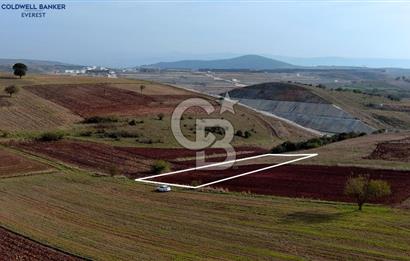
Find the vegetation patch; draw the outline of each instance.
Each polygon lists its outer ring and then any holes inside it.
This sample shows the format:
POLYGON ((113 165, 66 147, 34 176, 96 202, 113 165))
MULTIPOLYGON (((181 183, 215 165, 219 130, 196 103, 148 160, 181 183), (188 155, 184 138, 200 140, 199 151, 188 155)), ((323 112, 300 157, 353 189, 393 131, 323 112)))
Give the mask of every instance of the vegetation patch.
POLYGON ((64 135, 64 133, 62 132, 47 132, 42 134, 38 137, 37 138, 38 141, 45 142, 57 141, 63 139, 64 135))
POLYGON ((349 133, 344 133, 336 134, 332 136, 325 136, 317 138, 310 139, 306 141, 300 142, 293 142, 287 141, 275 147, 270 151, 273 153, 281 153, 302 150, 316 148, 332 143, 345 140, 348 139, 360 137, 366 135, 366 133, 356 133, 353 132, 349 133))
POLYGON ((90 117, 83 120, 82 123, 87 124, 107 123, 114 123, 119 121, 120 120, 116 117, 110 116, 92 116, 94 117, 90 117))

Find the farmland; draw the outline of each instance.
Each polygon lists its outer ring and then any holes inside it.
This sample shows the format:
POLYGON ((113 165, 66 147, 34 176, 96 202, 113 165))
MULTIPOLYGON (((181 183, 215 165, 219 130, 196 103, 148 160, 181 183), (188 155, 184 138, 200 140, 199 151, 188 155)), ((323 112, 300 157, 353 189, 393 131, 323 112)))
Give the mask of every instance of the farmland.
MULTIPOLYGON (((290 197, 307 198, 336 201, 352 201, 352 199, 344 195, 344 189, 347 179, 352 176, 363 175, 368 175, 374 179, 381 179, 386 181, 391 185, 392 193, 389 197, 381 199, 374 203, 396 204, 400 203, 410 197, 410 171, 402 171, 380 170, 351 167, 336 167, 301 165, 287 165, 263 171, 236 179, 226 181, 212 186, 219 187, 230 191, 245 192, 290 197)), ((155 181, 165 182, 169 183, 190 185, 194 183, 199 185, 270 166, 266 165, 253 164, 239 166, 233 169, 213 171, 204 169, 170 175, 152 179, 155 181)))
MULTIPOLYGON (((124 175, 134 177, 150 174, 150 168, 154 161, 159 159, 168 160, 177 166, 184 163, 177 159, 192 158, 196 155, 195 151, 184 149, 172 149, 154 148, 148 149, 144 148, 111 146, 107 144, 91 142, 65 140, 56 142, 25 142, 19 143, 13 142, 9 143, 10 146, 34 153, 79 167, 108 174, 114 171, 116 175, 124 175)), ((256 148, 238 147, 238 155, 261 153, 261 149, 256 148)), ((206 149, 207 156, 217 155, 225 156, 223 149, 206 149)))
POLYGON ((4 226, 36 240, 80 256, 100 260, 118 259, 161 260, 177 259, 194 260, 203 258, 214 259, 238 260, 243 258, 264 260, 277 259, 293 260, 312 259, 374 259, 407 260, 410 242, 408 221, 410 215, 408 211, 379 206, 367 206, 361 213, 355 210, 356 206, 349 204, 324 202, 230 193, 209 193, 183 190, 164 195, 152 192, 152 187, 138 184, 126 179, 106 177, 95 177, 71 171, 60 175, 35 176, 6 180, 0 184, 0 192, 2 196, 0 203, 0 223, 4 226))
POLYGON ((17 155, 2 148, 0 148, 0 178, 10 177, 17 176, 28 175, 36 173, 40 173, 51 170, 49 166, 42 164, 26 158, 22 156, 17 155))
POLYGON ((3 260, 42 260, 46 261, 57 260, 65 260, 70 261, 83 260, 82 258, 71 255, 49 247, 33 241, 21 235, 15 233, 4 228, 0 227, 0 238, 1 242, 0 249, 0 254, 3 260))
POLYGON ((24 88, 41 97, 56 103, 83 117, 110 115, 123 116, 132 115, 136 116, 138 115, 164 113, 170 114, 175 106, 184 99, 187 99, 193 96, 185 95, 174 96, 170 95, 156 95, 155 97, 151 95, 143 95, 133 91, 112 87, 108 84, 86 84, 82 85, 57 85, 31 86, 24 88), (91 104, 90 99, 93 101, 91 104))

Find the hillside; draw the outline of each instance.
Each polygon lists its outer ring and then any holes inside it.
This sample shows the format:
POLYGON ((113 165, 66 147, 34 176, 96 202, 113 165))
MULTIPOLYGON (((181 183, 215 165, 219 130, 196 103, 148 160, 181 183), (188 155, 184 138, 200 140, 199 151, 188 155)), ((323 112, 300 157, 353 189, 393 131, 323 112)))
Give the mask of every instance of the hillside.
POLYGON ((83 67, 84 66, 68 64, 55 61, 36 60, 24 59, 1 59, 0 57, 0 72, 10 72, 12 67, 15 63, 23 63, 27 65, 30 73, 49 73, 59 70, 57 71, 62 71, 70 69, 82 69, 83 67))
POLYGON ((256 55, 244 55, 246 56, 235 57, 237 58, 214 60, 187 60, 172 62, 162 62, 154 64, 149 65, 146 67, 151 67, 163 69, 206 69, 227 70, 231 69, 236 70, 268 70, 290 68, 295 68, 296 66, 276 60, 256 55))
POLYGON ((294 122, 305 127, 326 133, 357 132, 364 132, 369 133, 376 130, 359 120, 353 115, 349 113, 308 89, 303 86, 289 83, 275 82, 269 83, 259 84, 233 90, 229 92, 231 98, 238 100, 242 103, 253 108, 279 116, 294 122))
MULTIPOLYGON (((0 131, 10 132, 10 136, 31 136, 41 132, 53 130, 64 130, 70 136, 83 139, 102 142, 113 142, 119 145, 167 147, 180 147, 170 131, 170 117, 173 110, 181 101, 194 97, 202 97, 216 103, 214 98, 182 89, 152 82, 122 79, 36 75, 30 75, 22 79, 17 79, 3 75, 0 79, 0 90, 9 85, 13 84, 20 87, 20 92, 12 97, 4 95, 0 97, 0 131), (80 124, 84 119, 92 116, 117 117, 117 122, 103 128, 88 124, 80 124), (108 137, 112 132, 127 132, 126 137, 116 139, 108 137), (130 126, 128 121, 141 122, 130 126), (163 114, 163 120, 158 120, 158 114, 163 114), (105 136, 101 134, 102 130, 108 132, 105 136), (140 88, 141 84, 145 86, 144 92, 140 88), (88 136, 83 133, 92 132, 88 136)), ((269 149, 273 145, 287 139, 296 140, 312 137, 312 133, 278 120, 274 123, 269 122, 255 112, 241 106, 237 106, 236 114, 226 113, 220 115, 216 112, 210 116, 214 118, 224 117, 232 122, 236 130, 247 131, 252 131, 253 135, 249 138, 235 137, 234 144, 238 146, 261 146, 269 149)), ((182 129, 187 136, 195 136, 195 119, 205 113, 200 110, 192 109, 184 119, 182 129)))

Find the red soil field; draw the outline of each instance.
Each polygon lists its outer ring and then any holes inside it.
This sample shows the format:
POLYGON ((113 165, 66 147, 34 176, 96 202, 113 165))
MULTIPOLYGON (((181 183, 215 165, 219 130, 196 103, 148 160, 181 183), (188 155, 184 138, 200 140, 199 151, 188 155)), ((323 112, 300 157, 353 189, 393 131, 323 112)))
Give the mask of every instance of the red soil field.
POLYGON ((1 227, 0 228, 0 260, 31 260, 54 261, 65 261, 84 260, 84 259, 65 253, 42 244, 31 240, 23 236, 17 234, 1 227))
POLYGON ((175 106, 181 101, 192 96, 186 95, 145 95, 132 91, 113 87, 108 84, 79 84, 75 85, 38 85, 24 87, 29 91, 41 97, 67 108, 73 112, 83 117, 102 115, 133 116, 161 113, 170 114, 175 106))
MULTIPOLYGON (((120 149, 124 150, 129 151, 137 155, 150 158, 169 160, 173 160, 181 158, 191 158, 196 156, 196 151, 187 149, 179 148, 141 148, 123 147, 120 149)), ((253 155, 257 155, 267 153, 265 149, 254 147, 238 147, 234 150, 239 154, 247 157, 253 155)), ((225 149, 213 148, 206 148, 205 151, 206 156, 219 155, 226 155, 225 149)), ((188 161, 183 161, 184 163, 189 164, 196 161, 186 160, 188 161)), ((212 159, 214 160, 225 159, 222 157, 216 157, 212 159)))
MULTIPOLYGON (((380 170, 351 167, 338 167, 299 165, 286 165, 213 185, 215 187, 225 188, 232 191, 245 192, 281 196, 307 198, 336 201, 344 201, 349 202, 352 200, 344 195, 344 187, 347 180, 350 176, 362 174, 369 174, 371 178, 385 180, 391 185, 392 193, 391 195, 376 202, 379 203, 393 204, 401 202, 410 197, 410 171, 402 171, 380 170)), ((214 171, 203 170, 177 174, 151 179, 156 181, 191 185, 193 182, 203 184, 268 166, 270 165, 244 165, 233 169, 214 171)))
POLYGON ((369 155, 368 159, 377 159, 382 160, 397 161, 410 162, 410 138, 406 138, 401 140, 379 143, 374 151, 369 155))
POLYGON ((13 176, 24 175, 28 173, 43 171, 50 169, 50 167, 36 162, 25 158, 0 149, 0 178, 13 176))
MULTIPOLYGON (((100 171, 108 173, 115 167, 119 173, 132 177, 150 174, 151 165, 156 160, 161 159, 171 161, 176 169, 184 168, 188 164, 194 164, 190 162, 177 162, 176 158, 191 157, 195 156, 195 152, 187 149, 173 149, 151 148, 120 147, 99 143, 68 140, 53 142, 25 142, 21 143, 13 142, 9 143, 9 145, 47 156, 67 163, 88 169, 100 171)), ((255 148, 239 147, 238 151, 253 153, 262 149, 255 148)), ((224 152, 222 149, 210 149, 206 150, 206 155, 216 154, 220 154, 224 152)))
POLYGON ((76 141, 67 141, 50 142, 39 142, 9 143, 9 145, 20 148, 55 159, 60 161, 87 169, 109 173, 113 171, 118 172, 117 174, 132 175, 136 175, 149 171, 152 163, 152 160, 139 156, 131 151, 127 150, 123 150, 119 147, 114 147, 109 145, 97 143, 76 141))

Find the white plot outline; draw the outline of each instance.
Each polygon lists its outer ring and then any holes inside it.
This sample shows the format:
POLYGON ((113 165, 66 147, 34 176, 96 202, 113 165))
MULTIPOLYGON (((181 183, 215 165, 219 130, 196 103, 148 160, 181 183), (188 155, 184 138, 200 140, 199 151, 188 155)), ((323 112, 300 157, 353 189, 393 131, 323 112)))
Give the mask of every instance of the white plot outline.
POLYGON ((152 184, 158 184, 171 186, 183 188, 196 189, 208 186, 229 180, 234 179, 262 171, 281 166, 313 157, 318 156, 318 153, 312 153, 310 154, 263 154, 255 156, 222 162, 207 165, 196 167, 160 174, 135 179, 135 181, 140 182, 152 184), (172 175, 180 173, 202 169, 227 164, 234 163, 242 161, 255 159, 269 156, 290 157, 301 157, 299 158, 280 163, 269 166, 240 174, 218 180, 196 186, 184 185, 180 184, 155 181, 147 180, 158 177, 172 175))

